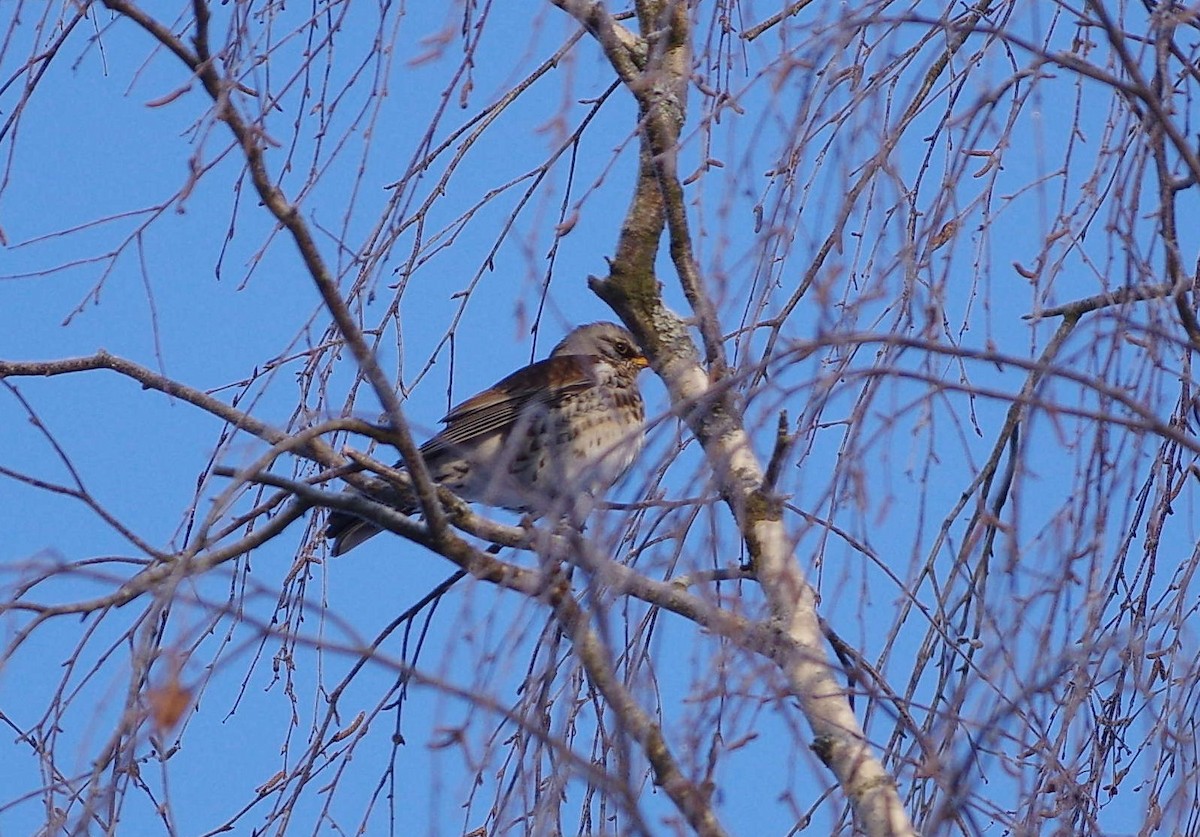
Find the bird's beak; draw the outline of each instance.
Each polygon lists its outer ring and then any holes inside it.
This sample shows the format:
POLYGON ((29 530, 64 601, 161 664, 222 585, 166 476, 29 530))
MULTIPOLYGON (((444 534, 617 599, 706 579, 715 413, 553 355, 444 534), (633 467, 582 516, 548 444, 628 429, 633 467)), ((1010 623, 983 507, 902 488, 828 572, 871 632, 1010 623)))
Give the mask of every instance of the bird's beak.
POLYGON ((650 364, 649 360, 643 355, 639 355, 631 359, 631 362, 640 370, 648 367, 650 364))

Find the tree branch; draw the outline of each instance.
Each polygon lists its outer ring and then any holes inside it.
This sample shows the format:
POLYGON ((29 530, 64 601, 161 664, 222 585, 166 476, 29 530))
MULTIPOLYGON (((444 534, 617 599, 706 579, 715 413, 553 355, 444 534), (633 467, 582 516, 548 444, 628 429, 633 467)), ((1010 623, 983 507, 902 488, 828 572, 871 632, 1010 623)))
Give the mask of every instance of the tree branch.
POLYGON ((125 0, 102 0, 109 9, 134 21, 175 54, 197 75, 214 104, 217 117, 227 125, 241 148, 256 191, 266 208, 290 234, 312 280, 359 366, 384 408, 395 434, 395 444, 412 476, 416 495, 436 537, 448 535, 444 514, 437 503, 435 488, 405 419, 393 385, 377 362, 328 268, 307 225, 296 206, 287 199, 268 173, 261 131, 246 123, 233 103, 229 93, 237 87, 219 76, 215 63, 206 57, 208 11, 205 0, 194 0, 197 55, 192 55, 175 35, 125 0))
MULTIPOLYGON (((764 471, 752 449, 731 387, 713 385, 726 375, 722 336, 694 259, 683 191, 675 167, 679 130, 685 118, 685 93, 690 71, 687 4, 668 0, 662 4, 645 2, 638 5, 639 22, 652 50, 644 73, 626 84, 639 103, 643 148, 633 203, 624 223, 609 277, 589 283, 637 332, 668 389, 672 403, 702 445, 723 497, 734 515, 771 608, 776 626, 790 640, 777 659, 812 728, 820 755, 838 779, 865 833, 872 835, 914 835, 892 779, 868 747, 864 734, 825 657, 815 595, 790 548, 782 523, 782 504, 763 490, 764 471), (654 278, 654 256, 664 223, 670 234, 672 258, 682 287, 697 317, 709 370, 700 367, 698 354, 679 318, 665 306, 654 278)), ((600 43, 618 75, 623 74, 604 42, 600 43)))

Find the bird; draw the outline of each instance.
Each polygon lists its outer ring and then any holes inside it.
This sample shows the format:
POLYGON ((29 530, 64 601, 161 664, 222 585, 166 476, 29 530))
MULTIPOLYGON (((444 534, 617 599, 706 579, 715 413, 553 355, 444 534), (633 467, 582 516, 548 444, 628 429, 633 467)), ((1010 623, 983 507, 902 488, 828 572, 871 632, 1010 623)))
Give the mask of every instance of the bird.
MULTIPOLYGON (((556 511, 581 523, 596 498, 608 491, 633 463, 643 445, 645 410, 637 379, 650 362, 629 330, 612 322, 595 322, 574 328, 553 349, 548 357, 514 372, 486 390, 458 404, 441 420, 445 427, 419 448, 432 479, 464 500, 540 516, 556 511)), ((342 555, 381 531, 376 525, 343 511, 331 512, 324 532, 334 556, 342 555)), ((396 491, 386 498, 389 504, 410 515, 421 508, 413 493, 396 491)))

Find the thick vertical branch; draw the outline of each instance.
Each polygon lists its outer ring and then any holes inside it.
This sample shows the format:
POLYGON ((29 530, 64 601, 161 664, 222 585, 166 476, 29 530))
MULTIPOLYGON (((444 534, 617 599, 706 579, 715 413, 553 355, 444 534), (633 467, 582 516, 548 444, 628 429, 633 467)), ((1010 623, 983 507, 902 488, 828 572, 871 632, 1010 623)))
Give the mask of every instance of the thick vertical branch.
MULTIPOLYGON (((592 280, 592 287, 637 331, 667 387, 675 410, 683 417, 703 447, 725 501, 734 514, 779 629, 788 639, 788 650, 776 656, 814 732, 813 749, 836 776, 854 810, 861 830, 870 835, 915 834, 891 777, 867 745, 863 732, 825 654, 814 594, 788 544, 780 500, 764 487, 764 471, 752 448, 731 388, 719 385, 726 373, 720 328, 693 253, 683 188, 676 169, 678 137, 686 115, 686 87, 690 73, 689 24, 685 2, 643 0, 637 7, 647 46, 645 67, 633 81, 627 78, 612 48, 614 39, 599 39, 615 69, 638 101, 642 133, 639 176, 608 278, 592 280), (669 232, 673 263, 700 330, 708 366, 705 370, 682 321, 664 305, 654 277, 654 258, 663 227, 669 232)), ((598 4, 558 4, 575 14, 592 33, 606 31, 598 4)))

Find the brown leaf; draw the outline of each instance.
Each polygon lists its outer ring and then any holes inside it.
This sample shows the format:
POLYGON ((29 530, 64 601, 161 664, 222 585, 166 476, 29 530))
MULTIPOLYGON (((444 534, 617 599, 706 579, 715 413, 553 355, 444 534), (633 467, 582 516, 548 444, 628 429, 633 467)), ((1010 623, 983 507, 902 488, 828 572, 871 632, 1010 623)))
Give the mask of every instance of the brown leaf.
POLYGON ((944 224, 931 241, 931 252, 935 251, 943 246, 955 235, 958 230, 958 222, 955 220, 950 220, 944 224))
POLYGON ((153 722, 159 734, 168 733, 174 729, 191 704, 193 696, 191 690, 181 686, 176 675, 172 675, 164 685, 150 689, 146 694, 153 722))

